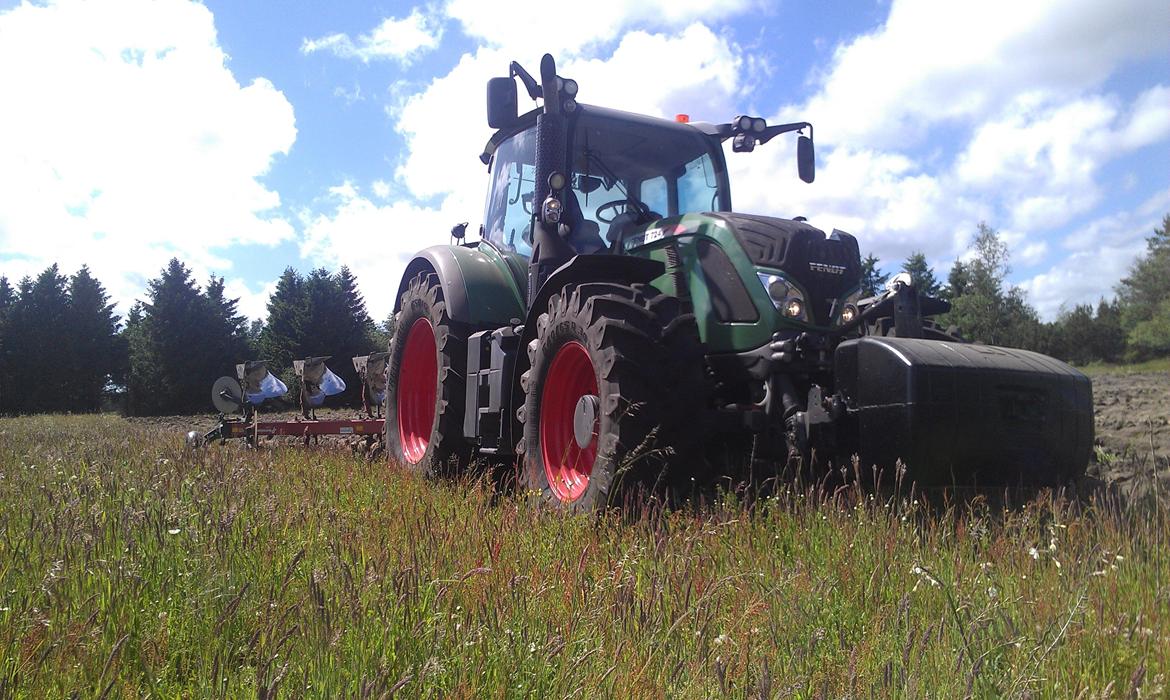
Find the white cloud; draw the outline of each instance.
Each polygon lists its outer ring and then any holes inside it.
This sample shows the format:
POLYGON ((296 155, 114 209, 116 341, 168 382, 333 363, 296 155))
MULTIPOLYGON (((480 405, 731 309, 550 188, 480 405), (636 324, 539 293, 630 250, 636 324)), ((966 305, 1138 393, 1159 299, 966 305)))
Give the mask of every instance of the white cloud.
POLYGON ((280 197, 259 181, 277 155, 287 153, 296 136, 292 107, 278 89, 262 78, 241 86, 226 66, 226 56, 218 45, 212 15, 203 5, 184 1, 107 0, 100 2, 61 0, 44 6, 22 5, 0 15, 0 91, 9 107, 0 111, 0 239, 4 269, 39 269, 57 261, 66 272, 87 263, 124 309, 173 255, 183 259, 202 282, 210 271, 230 268, 222 251, 237 244, 273 244, 293 237, 291 224, 274 213, 280 197))
POLYGON ((807 114, 833 142, 865 143, 870 146, 896 147, 923 134, 923 129, 941 121, 972 121, 997 113, 1004 103, 1039 89, 1052 96, 1075 96, 1102 83, 1123 63, 1164 53, 1170 46, 1170 5, 1162 0, 1128 0, 1104 3, 1094 0, 1035 0, 1023 3, 1012 0, 990 0, 980 3, 958 3, 929 0, 896 0, 883 27, 839 47, 829 68, 824 72, 820 94, 807 105, 807 114))
POLYGON ((1131 62, 1166 53, 1170 46, 1170 6, 1160 0, 1140 0, 1103 4, 1087 0, 1016 3, 997 0, 977 5, 919 0, 894 0, 886 23, 874 31, 847 41, 836 49, 831 64, 811 77, 812 96, 802 104, 777 106, 769 121, 807 119, 815 124, 819 153, 817 183, 807 188, 794 178, 793 144, 774 142, 751 156, 729 154, 737 208, 788 216, 801 212, 822 228, 840 227, 858 235, 863 249, 876 252, 889 265, 916 249, 941 262, 963 256, 979 220, 1012 233, 1014 260, 1025 267, 1042 264, 1054 248, 1042 239, 1103 203, 1110 184, 1103 182, 1103 166, 1120 156, 1170 137, 1170 88, 1157 84, 1127 104, 1101 86, 1131 62))
POLYGON ((276 280, 258 285, 258 289, 253 292, 253 285, 238 277, 225 280, 225 293, 228 298, 233 298, 238 300, 237 308, 239 312, 251 319, 264 319, 267 315, 267 304, 269 298, 276 288, 276 280))
MULTIPOLYGON (((541 10, 522 0, 499 0, 491 3, 478 0, 450 0, 445 9, 447 15, 460 22, 465 33, 491 47, 500 47, 512 51, 532 46, 534 37, 556 36, 555 49, 558 59, 574 54, 592 44, 612 42, 631 26, 652 30, 685 26, 697 21, 710 23, 738 14, 751 7, 765 5, 758 0, 725 0, 714 5, 707 0, 597 0, 581 3, 560 3, 553 9, 541 10)), ((711 47, 704 44, 696 44, 671 56, 686 61, 693 54, 706 54, 711 47)), ((531 53, 532 49, 526 48, 524 54, 531 53)))
POLYGON ((1145 240, 1160 223, 1165 212, 1170 210, 1170 189, 1156 193, 1133 212, 1118 212, 1096 219, 1077 229, 1064 240, 1064 247, 1071 252, 1047 270, 1023 281, 1020 285, 1028 294, 1028 298, 1044 319, 1052 319, 1063 309, 1069 309, 1078 304, 1094 304, 1100 297, 1111 298, 1116 285, 1125 275, 1137 256, 1145 250, 1145 240))
POLYGON ((306 212, 303 218, 304 234, 300 254, 315 267, 322 266, 333 269, 346 264, 356 276, 370 314, 377 320, 384 319, 392 310, 402 270, 414 253, 428 246, 448 242, 447 234, 462 214, 445 204, 435 209, 419 206, 400 200, 390 204, 378 204, 365 195, 351 182, 331 188, 329 199, 332 211, 315 214, 306 212))
POLYGON ((442 28, 435 19, 416 8, 407 17, 399 19, 391 17, 385 19, 370 33, 359 36, 356 41, 344 33, 335 33, 315 39, 304 39, 301 47, 302 53, 308 54, 320 51, 328 51, 341 58, 355 58, 367 63, 376 60, 392 59, 407 65, 419 55, 437 47, 442 37, 442 28))

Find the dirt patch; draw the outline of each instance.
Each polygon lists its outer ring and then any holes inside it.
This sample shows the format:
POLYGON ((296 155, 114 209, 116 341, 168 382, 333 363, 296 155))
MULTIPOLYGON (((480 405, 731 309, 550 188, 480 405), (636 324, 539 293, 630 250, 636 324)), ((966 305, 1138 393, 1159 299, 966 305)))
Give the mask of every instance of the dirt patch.
POLYGON ((1097 451, 1088 473, 1133 502, 1159 497, 1166 502, 1170 493, 1170 372, 1100 374, 1093 377, 1095 419, 1097 451))

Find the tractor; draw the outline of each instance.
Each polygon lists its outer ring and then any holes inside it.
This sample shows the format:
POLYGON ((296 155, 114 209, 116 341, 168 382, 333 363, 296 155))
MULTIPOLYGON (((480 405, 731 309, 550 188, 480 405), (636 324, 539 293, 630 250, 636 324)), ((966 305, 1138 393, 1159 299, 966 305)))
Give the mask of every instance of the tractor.
POLYGON ((711 476, 725 467, 711 457, 710 445, 737 445, 774 463, 898 470, 917 484, 1061 484, 1084 473, 1093 443, 1091 383, 1063 362, 1029 351, 967 343, 931 318, 950 310, 947 302, 922 295, 903 274, 878 295, 863 298, 858 242, 837 229, 827 235, 799 217, 788 219, 735 212, 723 144, 730 139, 733 153, 749 152, 782 134, 795 133, 799 179, 814 182, 813 126, 806 122, 770 125, 760 117, 742 116, 717 124, 657 118, 579 103, 577 82, 558 75, 553 57, 545 54, 536 79, 516 62, 487 85, 487 122, 494 131, 480 157, 490 175, 486 211, 477 241, 468 242, 465 223, 452 228, 452 244, 427 247, 409 261, 398 288, 386 375, 384 440, 391 458, 426 475, 457 473, 478 459, 516 464, 520 487, 565 510, 592 510, 615 502, 636 487, 711 476), (519 114, 517 79, 538 108, 519 114))

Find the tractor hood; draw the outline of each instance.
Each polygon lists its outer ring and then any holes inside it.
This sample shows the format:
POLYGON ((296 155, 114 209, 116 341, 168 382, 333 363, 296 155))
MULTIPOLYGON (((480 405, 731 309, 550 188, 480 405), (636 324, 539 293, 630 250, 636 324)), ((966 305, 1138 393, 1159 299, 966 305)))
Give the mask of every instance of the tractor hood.
POLYGON ((788 279, 803 288, 808 302, 811 324, 822 326, 830 325, 834 302, 860 288, 861 266, 858 244, 853 235, 835 230, 830 235, 802 221, 735 213, 712 213, 707 216, 723 221, 733 234, 752 264, 762 272, 772 271, 781 272, 788 279))

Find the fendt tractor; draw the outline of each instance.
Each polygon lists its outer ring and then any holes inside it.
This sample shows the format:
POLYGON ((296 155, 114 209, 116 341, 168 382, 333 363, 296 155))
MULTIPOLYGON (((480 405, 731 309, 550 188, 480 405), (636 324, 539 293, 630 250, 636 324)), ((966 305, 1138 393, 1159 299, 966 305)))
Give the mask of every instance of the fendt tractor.
POLYGON ((708 478, 728 463, 711 455, 710 445, 741 445, 774 463, 899 470, 904 481, 925 485, 1059 484, 1084 473, 1093 440, 1091 382, 1067 364, 1033 352, 968 343, 929 318, 950 310, 947 302, 922 295, 904 274, 878 295, 862 299, 859 243, 841 230, 828 235, 804 221, 738 213, 733 208, 723 144, 730 138, 733 153, 748 153, 781 134, 795 133, 799 178, 814 181, 813 127, 807 122, 769 125, 759 117, 740 116, 722 125, 662 119, 579 103, 577 82, 557 75, 553 57, 543 56, 538 81, 516 63, 487 86, 487 123, 494 131, 481 155, 490 179, 485 217, 477 242, 465 242, 466 223, 452 229, 453 243, 426 248, 410 260, 399 286, 387 373, 385 440, 390 457, 427 474, 461 469, 477 458, 516 463, 522 487, 565 509, 591 509, 611 503, 630 487, 708 478), (516 78, 539 108, 519 115, 516 78))

